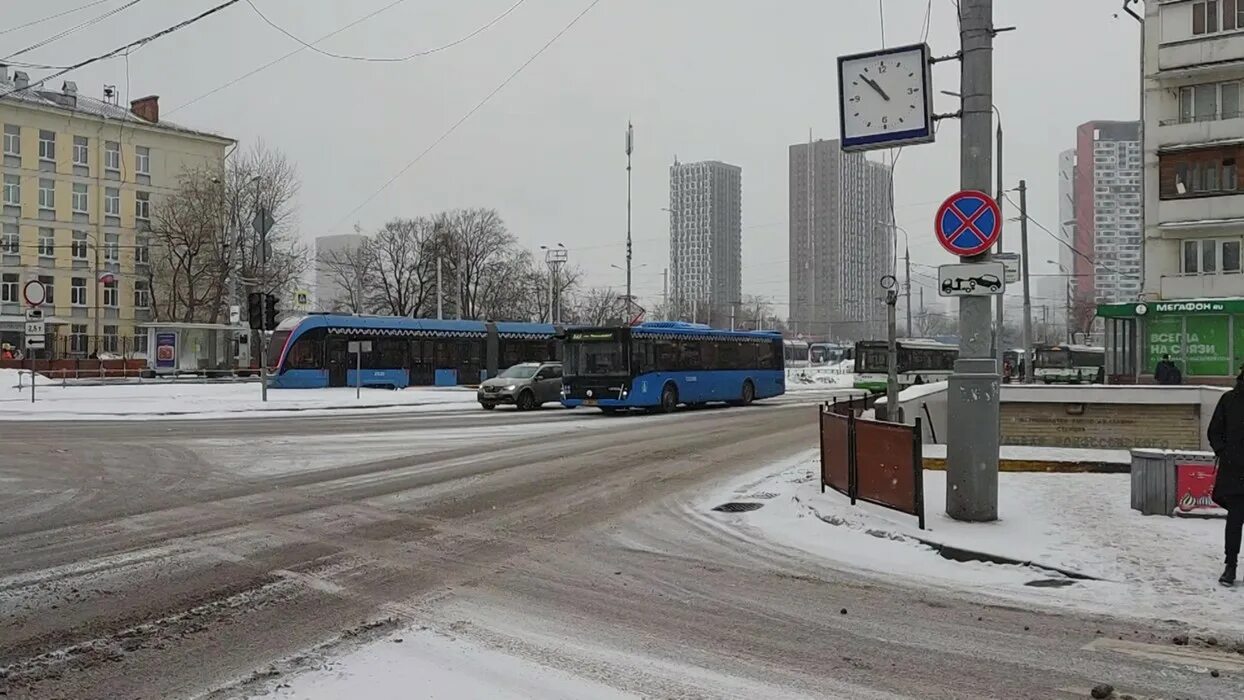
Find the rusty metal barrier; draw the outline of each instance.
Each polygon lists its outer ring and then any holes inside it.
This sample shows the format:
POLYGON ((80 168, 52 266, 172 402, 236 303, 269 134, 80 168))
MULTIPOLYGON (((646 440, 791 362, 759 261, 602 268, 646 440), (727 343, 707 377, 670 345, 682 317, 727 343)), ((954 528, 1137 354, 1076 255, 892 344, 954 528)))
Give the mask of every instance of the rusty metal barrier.
POLYGON ((821 490, 827 486, 849 497, 853 506, 859 500, 917 516, 920 529, 924 529, 923 470, 921 420, 917 418, 914 425, 878 421, 855 417, 853 410, 842 413, 834 410, 834 404, 826 403, 819 408, 821 445, 821 490))

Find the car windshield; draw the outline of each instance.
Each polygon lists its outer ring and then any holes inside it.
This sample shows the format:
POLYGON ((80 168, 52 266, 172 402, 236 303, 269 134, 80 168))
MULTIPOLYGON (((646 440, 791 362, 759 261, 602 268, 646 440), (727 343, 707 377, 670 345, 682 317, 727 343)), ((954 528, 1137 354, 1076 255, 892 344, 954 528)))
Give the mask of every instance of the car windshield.
POLYGON ((538 365, 525 365, 515 365, 508 368, 503 371, 498 375, 500 378, 527 379, 533 377, 538 369, 538 365))

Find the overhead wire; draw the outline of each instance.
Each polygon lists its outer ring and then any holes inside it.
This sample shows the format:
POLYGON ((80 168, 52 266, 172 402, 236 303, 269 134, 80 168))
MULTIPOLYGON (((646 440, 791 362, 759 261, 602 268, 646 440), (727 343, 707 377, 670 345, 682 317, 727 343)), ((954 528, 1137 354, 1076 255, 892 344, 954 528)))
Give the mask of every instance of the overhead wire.
POLYGON ((397 172, 329 228, 330 231, 337 228, 383 192, 443 142, 464 123, 499 93, 561 37, 571 29, 602 0, 593 0, 589 4, 513 71, 482 99, 397 172))
MULTIPOLYGON (((1067 247, 1072 253, 1082 258, 1096 267, 1100 267, 1110 273, 1123 277, 1128 277, 1133 276, 1108 266, 1103 262, 1099 262, 1092 257, 1074 247, 1031 216, 1021 213, 1030 222, 1063 246, 1067 247)), ((1003 195, 1005 200, 1019 211, 1019 207, 1004 190, 1003 195)))
POLYGON ((57 41, 76 32, 105 20, 141 2, 141 0, 131 0, 125 4, 66 29, 36 43, 5 56, 1 60, 7 60, 19 55, 32 51, 57 41))
POLYGON ((50 15, 22 24, 0 30, 1 35, 38 25, 48 21, 79 12, 85 9, 112 1, 113 0, 94 0, 78 7, 63 11, 50 15))
POLYGON ((116 56, 196 23, 239 2, 239 0, 227 0, 222 3, 202 12, 195 16, 140 39, 134 41, 103 54, 81 61, 49 75, 22 88, 15 87, 5 92, 0 94, 0 99, 21 90, 32 90, 53 79, 72 71, 102 60, 116 56))
POLYGON ((341 54, 321 49, 313 45, 328 37, 311 42, 305 41, 271 20, 258 9, 252 0, 245 0, 251 9, 268 25, 285 36, 300 44, 304 48, 328 57, 344 60, 367 62, 404 62, 423 57, 445 50, 466 42, 497 24, 523 4, 527 0, 517 0, 503 12, 470 33, 450 43, 398 57, 377 57, 341 54))

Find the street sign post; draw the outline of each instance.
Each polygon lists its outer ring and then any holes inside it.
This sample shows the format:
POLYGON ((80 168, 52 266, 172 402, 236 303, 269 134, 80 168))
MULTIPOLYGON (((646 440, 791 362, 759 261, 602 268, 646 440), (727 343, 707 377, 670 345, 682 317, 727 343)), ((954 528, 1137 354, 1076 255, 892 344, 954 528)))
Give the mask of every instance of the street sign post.
POLYGON ((999 207, 994 199, 985 193, 973 190, 963 190, 948 197, 938 209, 934 223, 937 240, 951 254, 962 257, 971 257, 985 252, 996 243, 1001 231, 1002 219, 999 207))
POLYGON ((939 266, 939 295, 943 297, 988 296, 1003 294, 1005 290, 1006 274, 1004 264, 997 262, 986 262, 984 263, 949 264, 939 266))
POLYGON ((372 352, 372 341, 348 341, 348 352, 354 354, 356 358, 356 400, 361 398, 361 354, 365 352, 372 352))
MULTIPOLYGON (((34 351, 45 349, 46 335, 46 327, 43 310, 36 305, 26 310, 24 332, 26 354, 30 359, 31 385, 31 402, 35 402, 35 389, 36 379, 34 351)), ((38 289, 42 291, 44 286, 39 284, 38 289)), ((39 304, 44 300, 39 297, 39 304)), ((26 289, 30 288, 29 282, 26 289)), ((32 296, 27 296, 28 301, 32 296)))

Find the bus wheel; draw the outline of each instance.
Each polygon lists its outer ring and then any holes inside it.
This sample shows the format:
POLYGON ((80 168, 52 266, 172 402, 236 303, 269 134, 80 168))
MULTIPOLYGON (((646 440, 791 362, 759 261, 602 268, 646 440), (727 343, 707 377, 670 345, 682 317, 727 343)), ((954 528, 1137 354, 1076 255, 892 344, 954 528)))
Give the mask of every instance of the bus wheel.
POLYGON ((673 384, 667 384, 662 391, 660 401, 660 411, 666 413, 670 413, 674 411, 678 403, 677 391, 673 384))
POLYGON ((741 404, 745 406, 750 404, 754 401, 755 395, 754 383, 749 379, 744 382, 742 390, 742 395, 741 404))
POLYGON ((517 410, 524 411, 533 410, 536 406, 534 395, 529 391, 522 391, 518 397, 516 403, 517 410))

